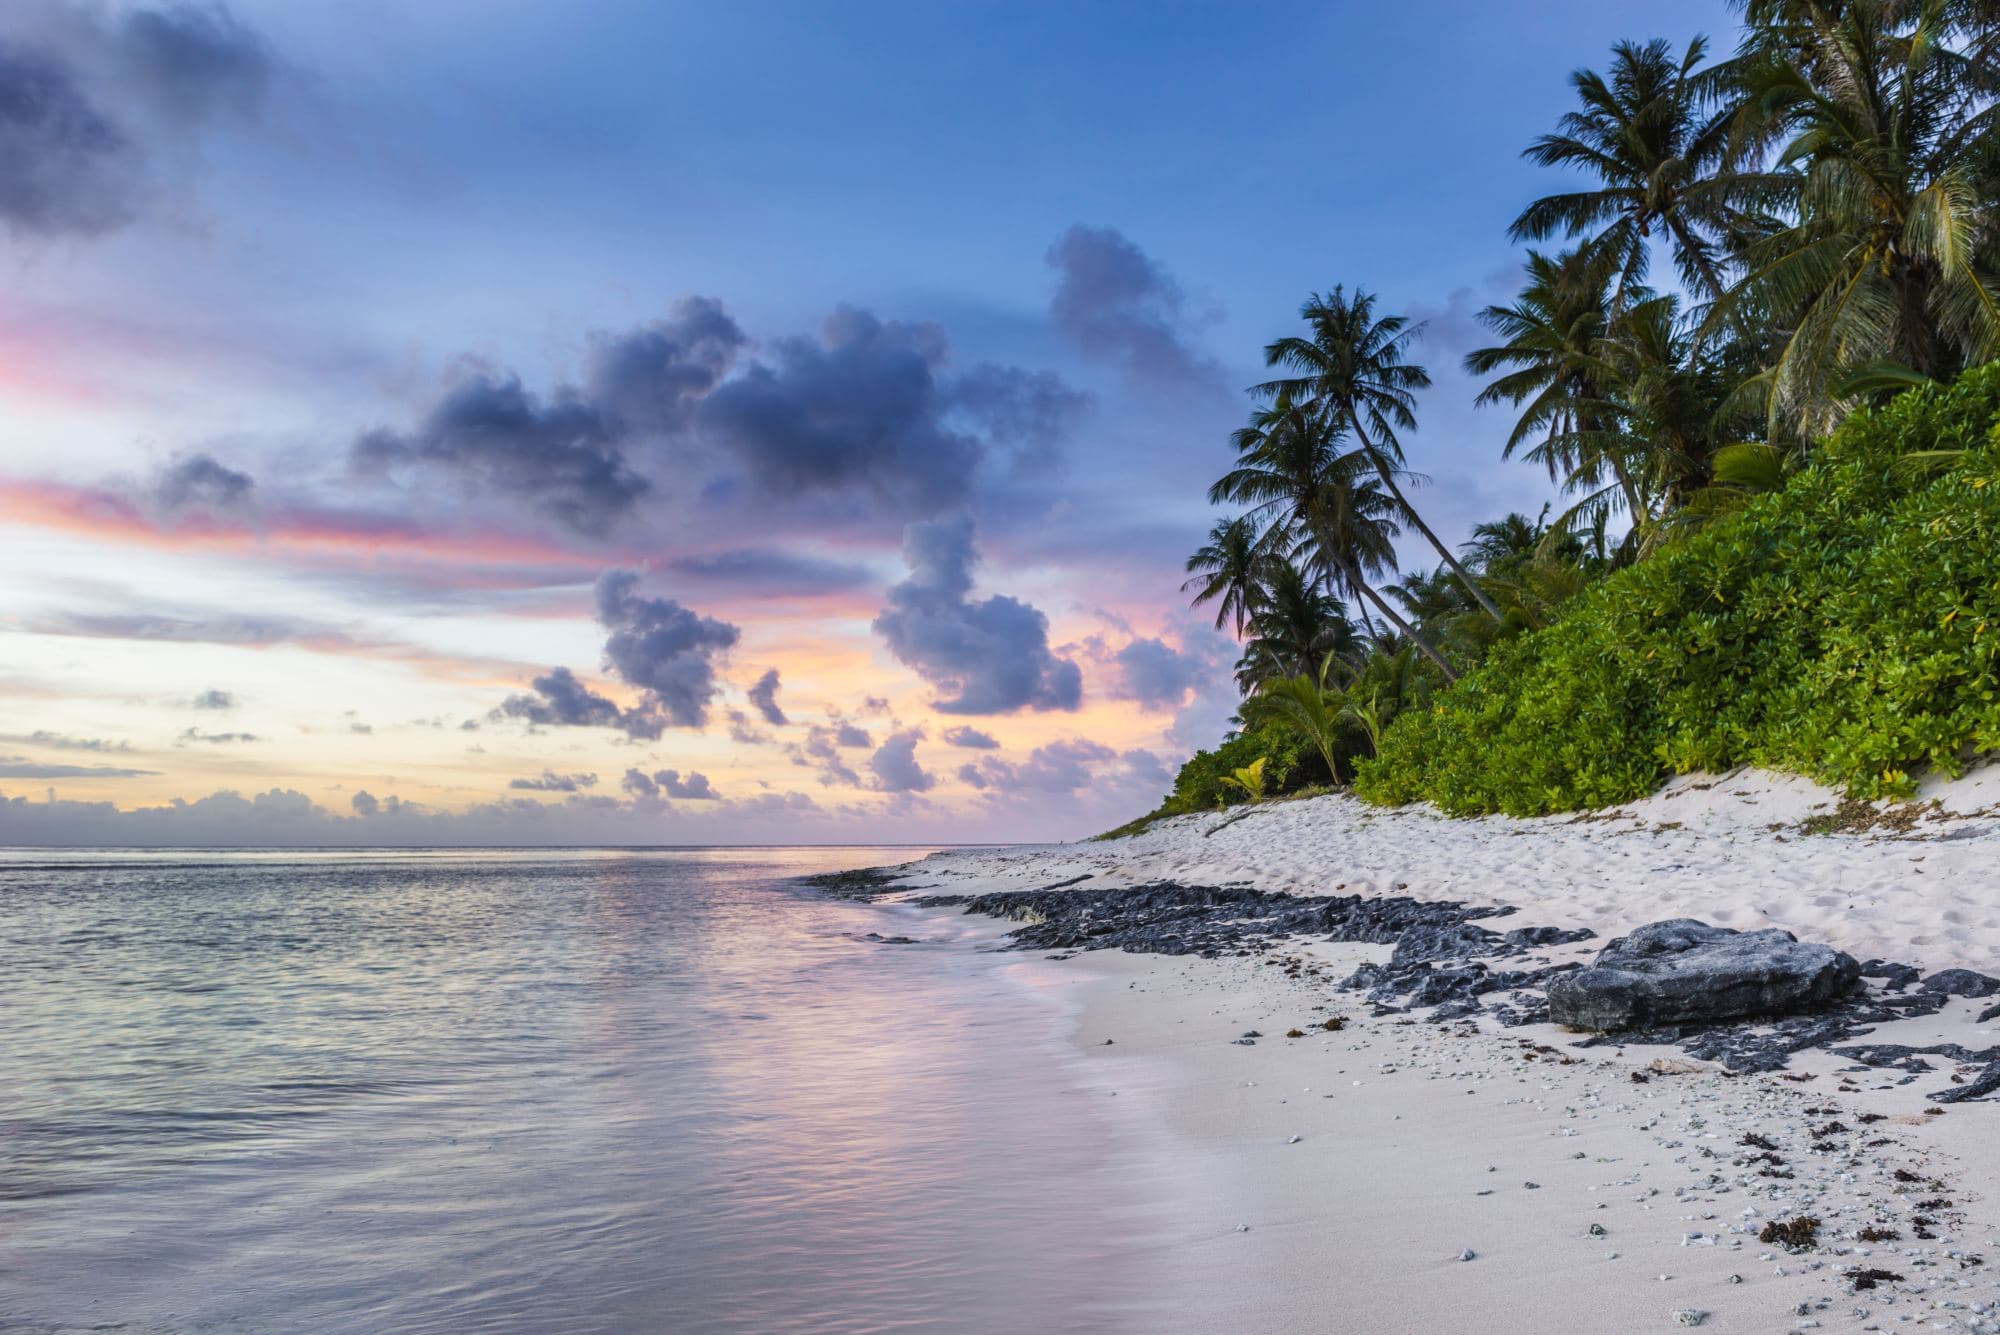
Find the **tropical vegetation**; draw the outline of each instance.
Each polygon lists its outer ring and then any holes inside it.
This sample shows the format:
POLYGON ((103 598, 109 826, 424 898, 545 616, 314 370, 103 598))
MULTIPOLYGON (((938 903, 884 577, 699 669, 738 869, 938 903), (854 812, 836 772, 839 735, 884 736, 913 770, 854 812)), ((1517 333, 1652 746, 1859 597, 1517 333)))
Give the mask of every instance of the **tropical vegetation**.
POLYGON ((1187 595, 1240 642, 1238 731, 1187 762, 1161 815, 1348 783, 1373 802, 1432 801, 1453 812, 1543 812, 1629 799, 1673 773, 1748 763, 1782 766, 1872 796, 1905 794, 1922 766, 1950 770, 1976 751, 2000 749, 2000 503, 1997 499, 2000 338, 2000 9, 1982 0, 1741 0, 1742 32, 1719 58, 1705 39, 1619 42, 1604 67, 1571 75, 1575 107, 1523 155, 1569 178, 1507 224, 1524 251, 1519 293, 1480 314, 1491 340, 1463 358, 1481 403, 1508 422, 1498 452, 1543 470, 1557 498, 1538 515, 1504 514, 1449 544, 1423 515, 1408 455, 1432 381, 1420 358, 1423 329, 1363 287, 1340 283, 1306 297, 1298 325, 1263 348, 1270 373, 1208 496, 1226 512, 1187 563, 1187 595))

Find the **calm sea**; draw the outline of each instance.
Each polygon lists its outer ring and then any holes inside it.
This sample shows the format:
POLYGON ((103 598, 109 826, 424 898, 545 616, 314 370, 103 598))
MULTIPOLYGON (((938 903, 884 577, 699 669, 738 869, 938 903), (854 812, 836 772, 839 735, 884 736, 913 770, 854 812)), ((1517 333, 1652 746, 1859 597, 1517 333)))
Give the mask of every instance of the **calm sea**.
POLYGON ((290 853, 0 851, 0 1330, 287 1330, 1028 1331, 1103 1328, 1127 1310, 1122 1277, 1133 1204, 1120 1198, 1102 1114, 1078 1083, 1060 985, 1034 973, 1049 966, 977 948, 981 924, 825 899, 786 883, 800 873, 907 860, 912 849, 290 853), (867 932, 923 937, 912 947, 869 942, 867 932))

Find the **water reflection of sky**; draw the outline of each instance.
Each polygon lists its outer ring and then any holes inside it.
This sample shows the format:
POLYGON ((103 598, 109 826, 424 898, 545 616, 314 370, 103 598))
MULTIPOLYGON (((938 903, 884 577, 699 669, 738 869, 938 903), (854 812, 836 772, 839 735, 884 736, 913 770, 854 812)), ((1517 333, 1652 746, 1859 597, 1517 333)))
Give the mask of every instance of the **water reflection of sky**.
POLYGON ((0 1005, 13 1029, 0 1068, 0 1276, 11 1317, 31 1322, 128 1321, 145 1328, 230 1320, 254 1328, 462 1329, 476 1323, 585 1329, 861 1330, 908 1323, 954 1329, 1085 1328, 1118 1293, 1103 1130, 1044 1046, 1061 1021, 1058 997, 1019 986, 1001 958, 951 946, 886 947, 856 938, 887 926, 884 911, 771 889, 772 877, 886 860, 871 850, 708 850, 665 853, 13 855, 0 861, 0 1005))

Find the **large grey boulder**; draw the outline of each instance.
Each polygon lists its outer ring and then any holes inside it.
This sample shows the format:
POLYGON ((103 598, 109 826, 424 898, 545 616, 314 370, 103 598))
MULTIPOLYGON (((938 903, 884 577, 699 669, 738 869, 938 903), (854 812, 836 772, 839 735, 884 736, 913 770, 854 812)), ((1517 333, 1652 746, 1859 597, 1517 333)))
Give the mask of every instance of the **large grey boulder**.
POLYGON ((1857 989, 1861 965, 1852 957, 1822 944, 1804 943, 1779 928, 1740 932, 1684 918, 1651 923, 1609 943, 1590 967, 1553 978, 1546 989, 1552 1021, 1577 1028, 1605 1031, 1796 1012, 1826 1005, 1857 989))

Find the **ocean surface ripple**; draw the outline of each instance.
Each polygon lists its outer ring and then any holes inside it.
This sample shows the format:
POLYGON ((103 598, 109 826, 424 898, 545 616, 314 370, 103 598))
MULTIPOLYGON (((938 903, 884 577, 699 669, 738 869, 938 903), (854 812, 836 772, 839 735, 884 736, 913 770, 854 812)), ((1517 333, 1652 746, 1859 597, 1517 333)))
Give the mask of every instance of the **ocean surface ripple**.
POLYGON ((799 873, 903 860, 910 850, 226 853, 0 851, 0 1327, 19 1329, 879 1331, 1100 1329, 1120 1306, 1118 1201, 1103 1125, 1066 1075, 1060 990, 1021 986, 1028 962, 940 938, 959 928, 815 896, 785 884, 799 873), (914 947, 868 941, 869 931, 925 937, 914 947))

